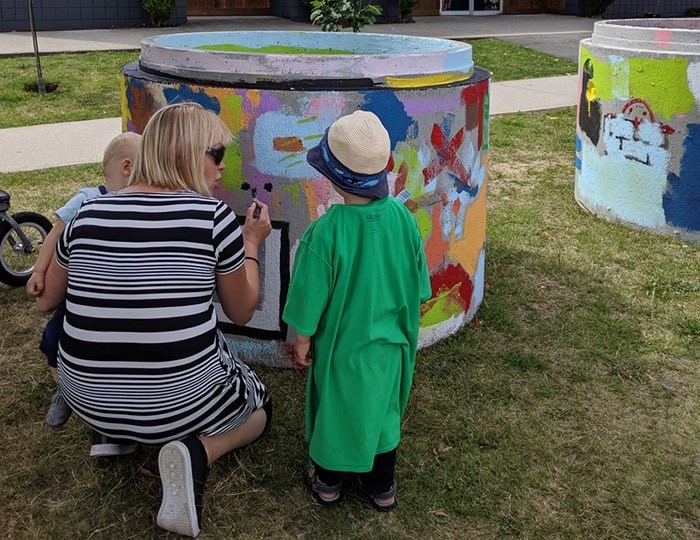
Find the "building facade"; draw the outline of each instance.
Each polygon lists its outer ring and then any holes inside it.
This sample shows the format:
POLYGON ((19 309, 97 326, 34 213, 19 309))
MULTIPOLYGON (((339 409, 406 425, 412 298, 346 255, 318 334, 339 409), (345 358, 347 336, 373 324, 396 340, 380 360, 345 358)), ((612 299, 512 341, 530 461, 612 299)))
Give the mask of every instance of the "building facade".
MULTIPOLYGON (((35 28, 39 31, 81 29, 125 28, 151 25, 150 16, 142 6, 142 0, 33 0, 35 28)), ((486 15, 550 13, 567 15, 590 16, 590 0, 419 0, 412 12, 413 16, 486 15)), ((175 12, 163 25, 174 26, 186 24, 188 16, 227 16, 266 15, 286 18, 297 21, 308 21, 310 10, 308 0, 176 0, 175 12)), ((615 0, 604 14, 604 18, 668 17, 683 17, 688 9, 699 5, 696 0, 615 0)), ((0 31, 30 31, 28 0, 1 0, 0 5, 0 31)), ((398 0, 374 0, 382 9, 382 15, 378 18, 377 23, 393 23, 401 20, 398 0)))

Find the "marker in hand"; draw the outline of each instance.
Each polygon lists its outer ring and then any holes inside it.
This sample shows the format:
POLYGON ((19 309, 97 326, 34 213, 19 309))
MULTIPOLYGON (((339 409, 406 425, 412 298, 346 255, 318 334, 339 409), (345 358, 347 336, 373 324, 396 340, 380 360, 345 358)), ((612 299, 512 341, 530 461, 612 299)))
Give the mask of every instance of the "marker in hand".
POLYGON ((256 206, 253 212, 253 217, 254 219, 258 219, 260 215, 261 207, 261 206, 257 204, 257 188, 253 187, 252 189, 252 193, 253 199, 256 204, 256 206))

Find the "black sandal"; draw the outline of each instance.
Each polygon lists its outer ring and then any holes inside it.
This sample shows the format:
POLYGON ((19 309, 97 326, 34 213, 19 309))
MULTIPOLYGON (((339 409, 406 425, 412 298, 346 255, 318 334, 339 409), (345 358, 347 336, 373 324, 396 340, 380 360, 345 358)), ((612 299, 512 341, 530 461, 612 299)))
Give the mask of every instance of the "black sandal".
POLYGON ((342 498, 342 484, 338 484, 330 486, 319 480, 316 472, 315 465, 311 462, 307 464, 304 473, 304 480, 306 485, 308 486, 317 502, 324 506, 333 506, 338 504, 342 498), (329 496, 331 498, 325 498, 321 496, 321 494, 329 496))
POLYGON ((397 491, 397 485, 395 481, 390 488, 386 492, 380 493, 371 493, 365 489, 361 481, 360 480, 359 487, 361 492, 368 500, 374 509, 380 512, 387 512, 392 510, 397 507, 396 495, 397 491), (392 497, 394 498, 393 502, 386 504, 379 503, 377 499, 387 499, 392 497))

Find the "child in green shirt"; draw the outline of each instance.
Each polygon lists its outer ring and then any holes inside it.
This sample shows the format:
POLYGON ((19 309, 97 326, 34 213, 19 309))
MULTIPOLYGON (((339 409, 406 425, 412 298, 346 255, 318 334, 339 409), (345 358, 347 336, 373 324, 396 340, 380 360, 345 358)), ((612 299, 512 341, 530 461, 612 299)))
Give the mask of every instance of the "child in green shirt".
POLYGON ((305 479, 316 499, 323 505, 336 504, 342 499, 342 473, 359 473, 360 488, 377 510, 387 511, 397 506, 394 473, 401 419, 405 411, 412 382, 419 329, 420 303, 431 296, 430 281, 422 242, 415 219, 399 199, 388 197, 387 166, 391 152, 389 135, 377 116, 370 112, 357 111, 338 120, 325 132, 320 144, 308 152, 307 161, 327 178, 344 200, 344 204, 333 206, 309 226, 298 246, 283 319, 295 329, 294 357, 297 364, 309 367, 306 395, 306 435, 311 461, 305 472, 305 479))

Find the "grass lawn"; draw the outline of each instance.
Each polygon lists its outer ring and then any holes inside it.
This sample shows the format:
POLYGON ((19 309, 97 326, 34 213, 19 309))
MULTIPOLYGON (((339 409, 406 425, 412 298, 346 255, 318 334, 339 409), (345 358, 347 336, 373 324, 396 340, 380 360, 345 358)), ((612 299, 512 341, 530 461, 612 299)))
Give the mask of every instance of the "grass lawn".
MULTIPOLYGON (((29 56, 0 58, 0 71, 4 76, 0 91, 0 128, 80 120, 117 117, 121 115, 119 74, 122 66, 138 58, 138 51, 108 51, 100 52, 43 55, 41 59, 42 71, 46 83, 58 82, 58 90, 43 96, 25 90, 25 85, 36 85, 36 67, 34 58, 29 56)), ((577 70, 577 63, 495 39, 480 39, 471 42, 475 64, 492 72, 494 80, 499 81, 558 75, 574 74, 577 70)))
POLYGON ((566 75, 576 75, 578 68, 577 62, 564 58, 559 57, 493 38, 487 38, 466 41, 472 46, 474 63, 492 73, 492 82, 566 75))
MULTIPOLYGON (((299 479, 306 455, 303 440, 303 372, 258 368, 276 400, 273 428, 268 438, 214 464, 208 485, 201 538, 329 538, 564 539, 617 538, 671 539, 700 538, 700 422, 695 411, 700 405, 700 247, 599 220, 578 207, 573 196, 575 110, 561 110, 492 118, 485 299, 473 324, 419 354, 414 387, 404 424, 397 468, 399 508, 386 516, 372 511, 351 489, 339 508, 317 507, 299 479)), ((104 468, 88 457, 89 437, 87 427, 74 417, 60 431, 53 431, 42 422, 53 386, 37 345, 46 317, 37 312, 22 290, 0 286, 2 392, 0 398, 3 450, 0 456, 0 529, 6 538, 171 538, 154 525, 161 497, 154 449, 145 449, 104 468)), ((12 193, 16 210, 31 209, 49 213, 68 194, 99 179, 97 166, 83 166, 0 176, 0 184, 12 193)))

